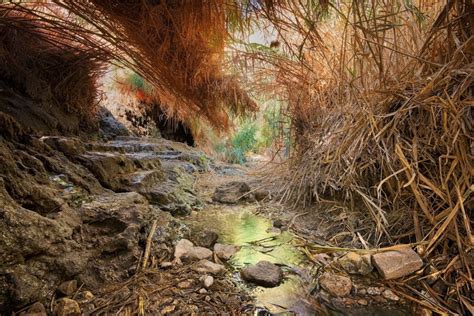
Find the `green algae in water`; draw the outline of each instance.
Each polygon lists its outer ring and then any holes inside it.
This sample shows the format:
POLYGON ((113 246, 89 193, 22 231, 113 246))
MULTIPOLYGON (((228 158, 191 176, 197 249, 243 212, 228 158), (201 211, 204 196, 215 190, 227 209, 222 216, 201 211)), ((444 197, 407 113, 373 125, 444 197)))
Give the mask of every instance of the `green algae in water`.
POLYGON ((293 238, 291 234, 287 232, 277 234, 266 231, 272 227, 272 222, 265 218, 251 213, 253 207, 221 207, 217 209, 204 210, 199 213, 190 225, 200 229, 212 229, 218 233, 220 243, 236 245, 241 246, 241 250, 228 262, 233 266, 238 268, 264 260, 274 263, 291 266, 297 266, 301 264, 305 258, 303 254, 291 244, 293 238))
MULTIPOLYGON (((293 237, 289 232, 276 233, 266 231, 274 226, 270 220, 252 213, 255 207, 240 207, 221 206, 201 211, 191 220, 190 225, 197 229, 210 229, 216 231, 219 236, 219 243, 242 246, 229 262, 234 268, 239 269, 245 266, 257 263, 264 260, 277 264, 293 267, 297 267, 305 264, 305 255, 291 244, 293 237)), ((281 312, 295 304, 306 296, 305 285, 302 279, 296 275, 288 274, 280 286, 272 288, 256 287, 251 291, 255 297, 259 306, 264 307, 272 312, 281 312)))

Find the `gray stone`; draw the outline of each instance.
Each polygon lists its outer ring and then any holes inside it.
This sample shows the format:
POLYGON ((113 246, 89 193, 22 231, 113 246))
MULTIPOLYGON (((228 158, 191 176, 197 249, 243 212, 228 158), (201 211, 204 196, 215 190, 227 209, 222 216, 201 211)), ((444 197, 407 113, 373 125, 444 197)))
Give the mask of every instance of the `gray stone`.
POLYGON ((192 242, 186 239, 182 239, 176 244, 175 251, 174 255, 175 259, 178 263, 184 258, 191 259, 204 259, 212 257, 212 251, 206 248, 202 247, 198 247, 194 246, 192 242))
POLYGON ((360 255, 354 252, 350 252, 346 254, 346 255, 339 259, 339 263, 342 268, 347 272, 351 274, 358 274, 365 275, 369 273, 374 269, 371 263, 371 259, 370 255, 360 255))
POLYGON ((78 303, 74 300, 67 298, 63 298, 59 300, 58 300, 54 309, 54 313, 58 316, 77 316, 81 315, 81 310, 78 303))
POLYGON ((58 292, 66 296, 72 296, 76 291, 78 287, 77 285, 77 281, 75 280, 72 280, 61 283, 58 287, 58 292))
POLYGON ((203 259, 193 265, 192 269, 197 272, 202 273, 204 273, 217 274, 222 272, 225 271, 225 267, 223 265, 217 264, 205 259, 203 259))
POLYGON ((414 251, 410 248, 405 248, 398 250, 394 251, 390 251, 374 254, 372 257, 372 263, 377 269, 381 276, 385 279, 393 279, 402 277, 410 274, 418 270, 423 266, 423 262, 419 255, 414 251))
POLYGON ((241 275, 244 280, 261 286, 268 287, 274 287, 279 285, 282 281, 283 275, 281 268, 274 264, 267 261, 259 261, 256 265, 252 265, 245 268, 240 272, 241 275))
POLYGON ((174 254, 175 260, 179 261, 182 257, 186 257, 192 250, 194 247, 193 243, 190 241, 186 239, 182 239, 178 241, 175 247, 175 251, 174 254))
POLYGON ((217 241, 218 239, 218 235, 215 231, 211 230, 204 230, 194 234, 193 233, 192 240, 197 246, 199 246, 207 248, 212 248, 217 241))
POLYGON ((224 260, 228 260, 233 256, 240 250, 240 246, 222 244, 216 243, 214 246, 214 252, 219 259, 224 260))
POLYGON ((350 292, 352 288, 352 284, 351 280, 347 277, 333 274, 326 272, 320 277, 319 282, 320 286, 330 294, 334 296, 339 297, 347 296, 350 292))
POLYGON ((211 258, 213 253, 210 249, 202 247, 193 247, 191 252, 190 252, 188 256, 193 259, 204 259, 211 258))
POLYGON ((213 285, 214 281, 214 278, 211 276, 206 275, 201 277, 200 280, 205 288, 209 288, 213 285))
POLYGON ((216 188, 215 192, 213 196, 213 200, 217 202, 229 204, 235 204, 244 201, 254 201, 254 196, 250 193, 251 189, 249 185, 245 182, 241 181, 234 181, 222 185, 216 188))

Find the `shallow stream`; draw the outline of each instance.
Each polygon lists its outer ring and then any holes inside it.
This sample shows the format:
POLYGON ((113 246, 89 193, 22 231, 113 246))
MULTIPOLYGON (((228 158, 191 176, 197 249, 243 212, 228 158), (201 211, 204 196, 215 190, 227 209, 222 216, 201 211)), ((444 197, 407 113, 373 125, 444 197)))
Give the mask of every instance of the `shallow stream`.
POLYGON ((264 260, 280 265, 285 272, 285 278, 281 285, 273 288, 251 287, 243 282, 238 282, 244 287, 256 298, 258 307, 273 313, 277 313, 292 310, 300 315, 312 315, 315 311, 305 302, 311 287, 312 281, 309 263, 303 253, 292 244, 293 235, 285 231, 281 233, 274 229, 271 221, 263 217, 253 214, 256 206, 219 206, 204 210, 191 217, 188 224, 195 230, 211 229, 219 233, 219 243, 237 245, 241 247, 240 251, 228 262, 234 269, 234 277, 237 281, 241 281, 239 272, 242 267, 264 260))

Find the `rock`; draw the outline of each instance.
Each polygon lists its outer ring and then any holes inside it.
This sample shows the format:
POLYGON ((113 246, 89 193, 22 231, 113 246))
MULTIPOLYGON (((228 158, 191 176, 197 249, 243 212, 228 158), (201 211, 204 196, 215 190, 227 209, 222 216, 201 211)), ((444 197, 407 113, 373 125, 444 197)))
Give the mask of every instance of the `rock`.
POLYGON ((240 246, 222 244, 216 243, 214 246, 214 252, 219 259, 224 260, 228 260, 233 256, 240 250, 240 246))
POLYGON ((241 181, 234 181, 222 185, 216 188, 213 198, 214 201, 227 204, 235 204, 244 201, 250 201, 254 200, 254 196, 250 193, 251 189, 249 185, 245 182, 241 181))
POLYGON ((267 261, 259 261, 256 265, 252 265, 245 268, 240 272, 241 276, 244 280, 261 286, 268 287, 273 287, 277 286, 281 283, 283 276, 281 268, 274 264, 267 261))
POLYGON ((184 289, 191 288, 193 286, 193 282, 190 280, 187 280, 183 281, 177 284, 178 288, 184 289))
POLYGON ((200 277, 200 280, 205 288, 209 288, 213 285, 214 281, 214 278, 211 276, 206 276, 208 275, 200 277))
POLYGON ((383 297, 389 300, 394 301, 399 301, 400 299, 392 290, 388 289, 386 289, 382 294, 383 297))
POLYGON ((192 269, 197 272, 202 273, 218 274, 219 273, 225 271, 225 266, 211 262, 211 261, 204 259, 193 265, 192 269))
POLYGON ((188 257, 194 259, 204 259, 211 258, 213 253, 211 250, 203 247, 193 247, 191 252, 189 253, 188 257))
POLYGON ((179 260, 183 257, 185 257, 191 252, 194 247, 193 243, 190 241, 186 239, 182 239, 178 241, 175 247, 175 251, 174 254, 175 260, 179 260))
POLYGON ((193 210, 202 208, 202 202, 191 189, 184 185, 171 181, 166 181, 155 186, 151 189, 144 192, 139 192, 142 194, 148 199, 150 203, 159 206, 163 210, 169 212, 174 216, 185 216, 190 214, 193 210))
POLYGON ((254 196, 257 201, 261 201, 268 197, 270 194, 271 193, 267 190, 260 189, 253 191, 254 196))
POLYGON ((209 292, 204 288, 201 288, 198 292, 201 294, 205 294, 209 292))
POLYGON ((122 154, 118 153, 89 152, 76 157, 81 164, 88 168, 91 173, 96 177, 103 186, 114 191, 120 192, 121 191, 127 191, 129 188, 126 183, 124 185, 124 178, 136 171, 136 167, 133 161, 122 154))
POLYGON ((81 310, 78 303, 74 300, 67 298, 63 298, 59 300, 58 300, 54 309, 54 313, 58 316, 77 316, 81 315, 81 310))
POLYGON ((212 248, 217 241, 218 239, 218 235, 215 231, 211 230, 204 230, 194 234, 193 233, 192 240, 197 246, 199 246, 207 248, 212 248))
POLYGON ((84 144, 77 138, 70 137, 52 136, 45 136, 40 139, 49 146, 59 151, 63 152, 66 156, 73 157, 84 153, 85 151, 84 144))
POLYGON ((20 316, 46 316, 48 315, 46 309, 42 303, 38 302, 36 302, 28 308, 26 312, 20 313, 20 316))
POLYGON ((173 263, 171 262, 162 262, 161 264, 160 262, 160 267, 164 269, 167 269, 172 267, 173 265, 173 263))
POLYGON ((194 246, 192 242, 186 239, 182 239, 176 244, 175 251, 175 260, 179 262, 182 258, 195 259, 204 259, 212 257, 212 251, 206 248, 202 247, 198 247, 194 246))
POLYGON ((130 133, 126 127, 114 117, 112 113, 106 108, 101 106, 98 111, 99 121, 99 125, 100 129, 104 136, 108 137, 123 136, 128 136, 130 133))
POLYGON ((360 305, 366 306, 368 305, 368 301, 365 299, 360 299, 356 302, 360 305))
POLYGON ((78 287, 77 286, 77 281, 75 280, 69 280, 71 281, 67 281, 60 284, 57 290, 58 290, 58 292, 66 296, 72 296, 76 291, 78 287))
POLYGON ((406 248, 395 251, 389 251, 376 254, 372 256, 372 263, 377 269, 381 276, 385 279, 393 279, 402 277, 410 274, 420 269, 423 265, 422 260, 418 254, 410 248, 406 248))
POLYGON ((280 230, 283 226, 284 225, 282 220, 278 219, 274 221, 273 222, 273 227, 278 228, 280 228, 280 230))
POLYGON ((90 301, 94 298, 94 296, 92 292, 85 290, 87 291, 82 291, 78 293, 75 297, 76 300, 80 303, 84 303, 90 301))
POLYGON ((384 289, 383 288, 373 287, 368 287, 366 291, 367 294, 372 296, 376 296, 381 294, 382 293, 384 289))
POLYGON ((365 275, 369 273, 374 269, 371 263, 371 259, 370 255, 360 255, 354 252, 350 252, 338 260, 340 266, 347 272, 351 274, 358 274, 365 275))
POLYGON ((349 294, 352 288, 352 281, 347 277, 337 275, 327 272, 320 277, 319 282, 320 286, 330 294, 334 296, 341 297, 345 296, 349 294))

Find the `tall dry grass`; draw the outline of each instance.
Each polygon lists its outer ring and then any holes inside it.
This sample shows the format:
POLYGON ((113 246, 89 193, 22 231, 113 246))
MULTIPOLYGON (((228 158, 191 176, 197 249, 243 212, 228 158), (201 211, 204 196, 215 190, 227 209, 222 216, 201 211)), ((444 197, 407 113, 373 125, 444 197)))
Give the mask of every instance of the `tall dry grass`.
POLYGON ((282 47, 278 50, 248 51, 236 56, 256 65, 254 79, 269 77, 275 80, 263 88, 288 102, 287 114, 291 117, 295 144, 280 186, 283 200, 305 205, 310 205, 324 198, 335 197, 360 202, 373 221, 374 230, 366 236, 374 248, 382 242, 398 243, 413 242, 435 276, 447 289, 441 293, 423 276, 415 287, 404 286, 405 296, 440 313, 461 314, 473 313, 472 294, 474 284, 472 279, 474 237, 472 233, 474 154, 473 135, 474 103, 473 99, 474 7, 470 1, 341 1, 334 3, 311 1, 281 1, 270 9, 265 8, 259 14, 272 23, 282 47))
POLYGON ((67 113, 74 113, 85 123, 91 124, 95 121, 96 107, 99 97, 96 81, 102 70, 101 55, 88 49, 70 38, 59 36, 29 14, 11 10, 7 5, 1 4, 0 9, 0 80, 6 85, 38 102, 47 112, 56 109, 63 109, 67 113))

